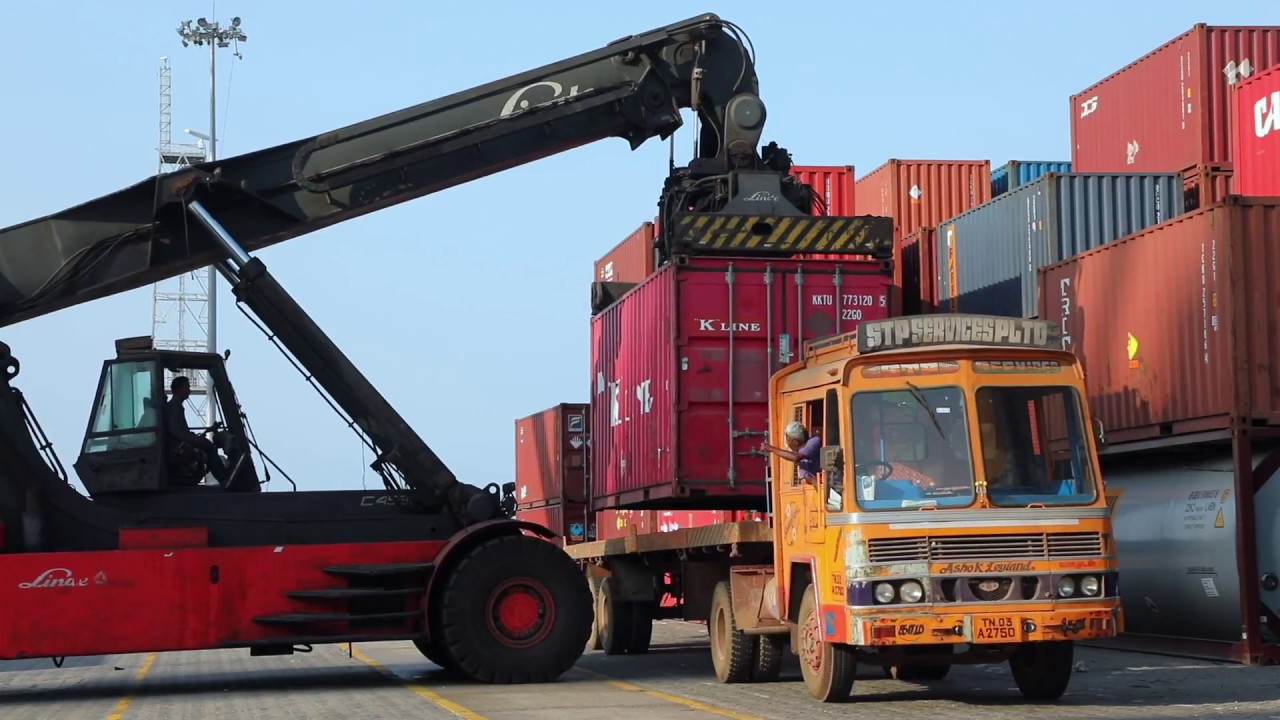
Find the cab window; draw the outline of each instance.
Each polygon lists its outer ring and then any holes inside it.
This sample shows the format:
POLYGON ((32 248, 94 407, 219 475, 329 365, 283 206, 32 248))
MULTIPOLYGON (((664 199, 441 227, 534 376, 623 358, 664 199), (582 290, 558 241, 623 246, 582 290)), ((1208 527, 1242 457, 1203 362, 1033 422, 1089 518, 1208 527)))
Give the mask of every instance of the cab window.
POLYGON ((1082 407, 1078 391, 1068 386, 1012 387, 988 387, 978 389, 976 396, 983 462, 992 504, 1009 507, 1023 507, 1031 504, 1056 505, 1089 504, 1097 498, 1092 459, 1084 430, 1082 407))
POLYGON ((159 411, 154 394, 156 366, 152 361, 112 362, 106 369, 89 434, 83 451, 90 453, 129 448, 149 447, 158 441, 159 411))

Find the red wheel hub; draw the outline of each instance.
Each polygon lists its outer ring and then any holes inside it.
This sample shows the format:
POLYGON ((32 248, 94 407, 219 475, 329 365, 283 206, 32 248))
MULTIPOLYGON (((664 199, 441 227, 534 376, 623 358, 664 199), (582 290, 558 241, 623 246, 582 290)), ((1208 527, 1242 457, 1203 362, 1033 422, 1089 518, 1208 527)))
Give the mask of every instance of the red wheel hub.
POLYGON ((525 648, 533 646, 545 639, 554 624, 555 616, 554 602, 547 588, 539 581, 529 578, 511 578, 498 585, 490 594, 486 608, 486 615, 490 632, 501 643, 513 648, 525 648))
POLYGON ((799 655, 801 662, 807 664, 809 668, 815 675, 822 671, 823 641, 818 622, 817 612, 812 612, 801 630, 801 646, 799 655))

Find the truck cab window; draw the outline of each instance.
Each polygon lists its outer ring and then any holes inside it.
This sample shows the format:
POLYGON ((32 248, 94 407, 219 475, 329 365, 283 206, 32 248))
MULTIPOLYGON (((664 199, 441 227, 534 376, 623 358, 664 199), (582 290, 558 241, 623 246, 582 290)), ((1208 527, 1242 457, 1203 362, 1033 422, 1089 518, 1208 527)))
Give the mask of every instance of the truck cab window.
POLYGON ((988 387, 977 390, 978 419, 982 430, 982 458, 992 503, 1001 506, 1022 507, 1033 503, 1059 505, 1092 503, 1097 495, 1092 469, 1092 461, 1086 436, 1078 394, 1070 387, 988 387))

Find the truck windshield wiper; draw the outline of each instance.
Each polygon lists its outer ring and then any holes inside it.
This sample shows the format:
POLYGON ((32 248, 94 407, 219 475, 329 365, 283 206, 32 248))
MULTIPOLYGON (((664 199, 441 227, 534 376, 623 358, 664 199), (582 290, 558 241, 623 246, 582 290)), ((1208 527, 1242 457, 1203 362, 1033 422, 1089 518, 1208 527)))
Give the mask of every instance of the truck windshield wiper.
POLYGON ((919 388, 913 383, 907 380, 906 384, 909 389, 912 396, 922 408, 926 410, 933 425, 941 437, 946 438, 946 434, 942 429, 934 411, 929 405, 922 394, 919 388))

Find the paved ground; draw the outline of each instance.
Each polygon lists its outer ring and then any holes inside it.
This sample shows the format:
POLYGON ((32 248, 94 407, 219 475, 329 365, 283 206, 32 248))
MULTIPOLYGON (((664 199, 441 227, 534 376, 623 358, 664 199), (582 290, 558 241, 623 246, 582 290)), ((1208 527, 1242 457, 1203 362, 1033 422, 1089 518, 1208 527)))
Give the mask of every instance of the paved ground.
POLYGON ((655 630, 656 647, 649 655, 617 659, 590 652, 562 682, 551 685, 503 688, 463 684, 447 679, 408 644, 357 645, 351 657, 344 646, 320 647, 312 653, 280 658, 250 658, 247 653, 226 651, 70 659, 58 670, 48 660, 0 663, 0 718, 18 720, 293 720, 400 720, 404 718, 435 720, 609 720, 632 717, 647 720, 792 720, 798 717, 865 718, 868 708, 880 716, 905 713, 934 720, 1042 718, 1167 720, 1177 718, 1280 719, 1280 668, 1251 668, 1099 650, 1079 650, 1081 666, 1066 697, 1056 706, 1032 706, 1022 702, 1005 667, 963 667, 929 687, 885 679, 878 668, 862 672, 851 704, 831 706, 811 702, 798 680, 800 671, 792 657, 779 683, 732 686, 716 684, 707 654, 705 629, 697 625, 664 621, 655 630))

